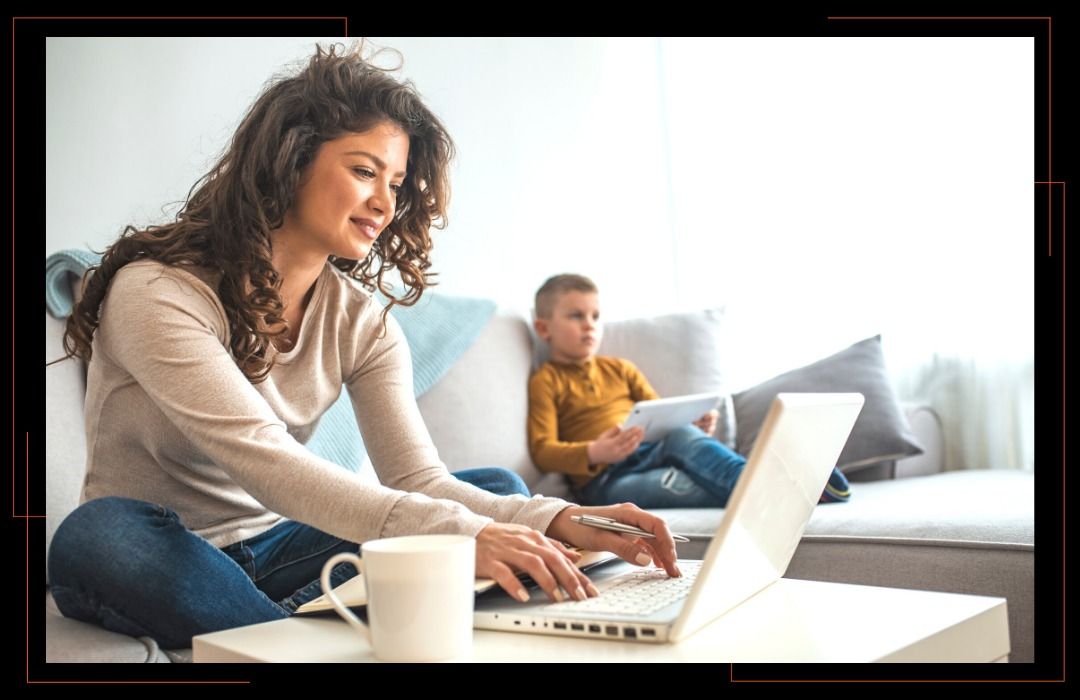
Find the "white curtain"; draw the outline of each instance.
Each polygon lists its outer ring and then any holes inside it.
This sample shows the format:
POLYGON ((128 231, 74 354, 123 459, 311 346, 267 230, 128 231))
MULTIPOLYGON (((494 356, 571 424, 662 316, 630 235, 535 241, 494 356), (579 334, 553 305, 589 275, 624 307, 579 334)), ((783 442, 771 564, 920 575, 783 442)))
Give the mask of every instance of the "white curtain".
POLYGON ((683 304, 727 304, 733 346, 730 361, 736 390, 828 355, 879 332, 900 399, 927 402, 940 413, 946 432, 946 468, 1034 468, 1033 348, 1033 44, 1030 38, 812 38, 661 39, 656 42, 668 150, 677 293, 683 304))

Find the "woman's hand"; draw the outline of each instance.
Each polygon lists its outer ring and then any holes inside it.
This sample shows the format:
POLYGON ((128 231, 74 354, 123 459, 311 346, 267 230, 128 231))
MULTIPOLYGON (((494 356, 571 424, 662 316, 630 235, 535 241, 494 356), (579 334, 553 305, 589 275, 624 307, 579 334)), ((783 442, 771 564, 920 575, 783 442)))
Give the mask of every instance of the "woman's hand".
POLYGON ((640 427, 635 427, 624 430, 619 426, 614 426, 603 433, 596 439, 590 442, 587 447, 588 460, 590 464, 612 464, 622 461, 635 451, 642 442, 644 435, 644 429, 640 427))
POLYGON ((553 519, 547 530, 547 536, 593 551, 611 551, 627 561, 642 566, 652 563, 665 569, 669 576, 682 576, 676 564, 677 555, 674 540, 664 520, 629 503, 592 507, 572 506, 564 509, 553 519), (581 525, 570 520, 570 516, 583 514, 600 515, 638 527, 654 534, 656 538, 644 538, 581 525))
POLYGON ((477 534, 476 553, 476 573, 478 577, 493 578, 511 596, 524 602, 530 599, 528 591, 517 578, 517 572, 525 572, 555 601, 561 602, 567 598, 559 588, 563 588, 572 599, 581 600, 599 595, 599 591, 574 564, 582 555, 565 547, 561 542, 548 538, 537 530, 523 525, 492 522, 477 534))
POLYGON ((719 413, 718 409, 712 409, 701 417, 699 420, 694 422, 693 424, 701 429, 707 435, 713 435, 717 425, 719 413))

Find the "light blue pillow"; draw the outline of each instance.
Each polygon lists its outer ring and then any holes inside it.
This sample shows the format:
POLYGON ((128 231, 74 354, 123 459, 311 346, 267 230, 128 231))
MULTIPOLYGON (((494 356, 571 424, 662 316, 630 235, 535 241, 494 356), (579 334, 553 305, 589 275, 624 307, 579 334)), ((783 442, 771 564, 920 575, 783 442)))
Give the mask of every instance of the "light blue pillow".
MULTIPOLYGON (((428 291, 413 307, 393 306, 390 314, 398 321, 409 345, 414 373, 414 395, 418 398, 438 382, 469 347, 473 344, 496 310, 496 305, 492 300, 451 296, 428 291)), ((324 414, 306 447, 317 455, 354 471, 361 469, 366 452, 357 424, 348 392, 343 388, 338 400, 324 414)))

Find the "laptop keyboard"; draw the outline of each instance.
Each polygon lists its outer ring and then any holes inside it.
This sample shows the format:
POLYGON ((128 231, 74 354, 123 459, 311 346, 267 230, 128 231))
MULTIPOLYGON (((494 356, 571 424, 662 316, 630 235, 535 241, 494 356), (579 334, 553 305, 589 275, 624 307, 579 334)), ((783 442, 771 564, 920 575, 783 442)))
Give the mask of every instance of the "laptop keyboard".
POLYGON ((600 596, 582 601, 570 601, 548 604, 543 610, 557 612, 596 613, 645 616, 657 611, 687 596, 693 585, 701 565, 701 561, 680 561, 679 566, 683 576, 671 579, 663 569, 653 568, 633 571, 605 582, 599 586, 600 596))

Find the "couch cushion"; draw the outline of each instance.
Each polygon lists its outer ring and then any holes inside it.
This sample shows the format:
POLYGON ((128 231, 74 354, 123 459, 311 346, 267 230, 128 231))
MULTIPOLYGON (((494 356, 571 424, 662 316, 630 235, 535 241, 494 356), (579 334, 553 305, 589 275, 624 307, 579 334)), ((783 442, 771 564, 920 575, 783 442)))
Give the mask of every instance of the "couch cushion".
POLYGON ((527 384, 530 368, 531 347, 527 323, 522 316, 501 311, 494 316, 476 340, 439 382, 418 400, 420 410, 441 458, 451 471, 475 467, 500 466, 519 473, 532 490, 540 477, 529 456, 526 438, 527 384))
MULTIPOLYGON (((78 504, 85 471, 86 449, 83 409, 83 398, 85 394, 85 378, 82 361, 72 358, 46 367, 45 451, 46 455, 46 551, 59 524, 78 504)), ((62 340, 65 323, 46 314, 46 362, 63 357, 62 340)))
POLYGON ((865 403, 836 465, 847 470, 922 453, 922 448, 913 435, 895 395, 886 370, 879 336, 874 336, 812 364, 788 372, 734 395, 738 453, 749 456, 776 393, 782 392, 861 392, 865 398, 865 403))
MULTIPOLYGON (((427 294, 413 306, 395 305, 389 313, 399 324, 410 349, 413 372, 414 395, 421 396, 440 380, 485 328, 496 307, 493 300, 452 296, 435 292, 427 294)), ((364 472, 370 463, 359 429, 348 391, 342 389, 338 399, 322 416, 315 431, 306 445, 313 453, 353 471, 364 472)), ((392 293, 399 298, 405 294, 403 289, 395 288, 392 293)), ((377 297, 382 306, 390 301, 380 293, 377 297)))
POLYGON ((661 397, 710 392, 717 392, 726 396, 718 407, 720 414, 714 436, 731 447, 735 447, 735 414, 726 387, 724 370, 727 354, 724 345, 723 324, 724 308, 715 308, 701 311, 665 315, 652 318, 620 321, 606 323, 598 354, 625 358, 637 365, 661 397))
POLYGON ((140 663, 166 663, 190 660, 190 649, 166 654, 153 639, 146 637, 137 638, 112 632, 98 626, 63 617, 57 608, 50 594, 46 592, 45 617, 46 662, 117 662, 140 663))
POLYGON ((963 470, 928 476, 860 484, 849 503, 839 506, 818 508, 807 529, 807 535, 821 536, 874 537, 916 540, 927 539, 1034 546, 1034 475, 1030 472, 1006 470, 963 470))
MULTIPOLYGON (((804 540, 816 537, 879 539, 894 542, 932 540, 938 541, 1034 546, 1034 475, 1029 472, 1005 470, 965 470, 912 478, 862 483, 855 485, 850 502, 817 506, 804 534, 804 540)), ((711 537, 724 514, 722 509, 668 509, 655 511, 663 514, 673 531, 711 537)))

